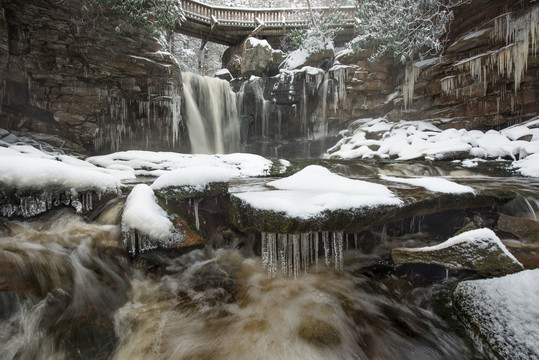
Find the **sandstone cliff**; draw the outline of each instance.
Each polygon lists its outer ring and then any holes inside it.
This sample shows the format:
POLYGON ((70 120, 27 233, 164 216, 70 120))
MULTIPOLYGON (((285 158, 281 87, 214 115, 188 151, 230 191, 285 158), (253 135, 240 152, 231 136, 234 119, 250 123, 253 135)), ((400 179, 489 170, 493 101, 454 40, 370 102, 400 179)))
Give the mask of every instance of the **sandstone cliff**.
POLYGON ((180 115, 181 95, 181 75, 177 63, 166 51, 156 36, 143 29, 134 29, 129 33, 114 31, 119 21, 113 13, 105 13, 110 21, 105 21, 93 14, 82 11, 83 0, 64 1, 46 0, 2 0, 0 4, 0 127, 10 130, 39 132, 54 135, 65 140, 80 151, 108 151, 140 146, 151 148, 178 145, 181 141, 180 115))

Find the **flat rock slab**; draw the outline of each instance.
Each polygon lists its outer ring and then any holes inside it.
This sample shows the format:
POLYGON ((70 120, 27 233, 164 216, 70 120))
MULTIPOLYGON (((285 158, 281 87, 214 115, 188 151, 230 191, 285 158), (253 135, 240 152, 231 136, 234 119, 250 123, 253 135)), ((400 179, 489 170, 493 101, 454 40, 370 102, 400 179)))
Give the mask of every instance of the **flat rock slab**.
POLYGON ((484 228, 465 232, 449 239, 442 243, 434 246, 418 248, 398 248, 392 249, 391 256, 395 264, 415 263, 440 265, 452 270, 472 270, 486 276, 499 276, 521 271, 523 268, 516 258, 508 251, 500 240, 491 229, 484 228))
POLYGON ((468 186, 462 186, 444 179, 421 178, 427 182, 417 185, 395 181, 404 179, 372 177, 372 181, 357 180, 338 175, 321 166, 311 165, 289 177, 257 186, 252 190, 244 186, 237 192, 235 188, 231 190, 231 215, 235 226, 245 231, 285 233, 294 233, 320 231, 343 231, 349 233, 357 233, 369 228, 407 218, 432 214, 444 211, 502 205, 516 196, 513 192, 496 189, 481 189, 478 193, 468 186), (430 189, 431 185, 436 185, 436 189, 430 189))
POLYGON ((482 343, 485 349, 489 351, 492 358, 509 360, 526 359, 535 360, 539 359, 539 307, 539 270, 528 270, 514 274, 492 279, 463 281, 457 285, 453 293, 453 302, 465 319, 468 326, 475 334, 482 343))

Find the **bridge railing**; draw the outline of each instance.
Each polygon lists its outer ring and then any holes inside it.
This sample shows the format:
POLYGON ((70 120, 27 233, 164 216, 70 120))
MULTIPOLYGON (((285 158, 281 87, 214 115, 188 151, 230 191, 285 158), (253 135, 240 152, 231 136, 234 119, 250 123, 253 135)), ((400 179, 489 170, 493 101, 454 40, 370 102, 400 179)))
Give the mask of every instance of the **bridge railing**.
MULTIPOLYGON (((265 8, 251 9, 214 6, 193 0, 181 0, 183 10, 187 18, 196 21, 212 25, 216 22, 221 26, 226 27, 244 27, 249 28, 258 25, 261 21, 266 28, 285 27, 297 28, 307 27, 310 21, 307 8, 286 9, 274 8, 265 8)), ((355 7, 351 6, 339 7, 336 11, 344 15, 343 26, 353 26, 355 19, 355 7)), ((332 9, 326 7, 316 7, 312 8, 313 12, 320 12, 328 16, 332 9)))

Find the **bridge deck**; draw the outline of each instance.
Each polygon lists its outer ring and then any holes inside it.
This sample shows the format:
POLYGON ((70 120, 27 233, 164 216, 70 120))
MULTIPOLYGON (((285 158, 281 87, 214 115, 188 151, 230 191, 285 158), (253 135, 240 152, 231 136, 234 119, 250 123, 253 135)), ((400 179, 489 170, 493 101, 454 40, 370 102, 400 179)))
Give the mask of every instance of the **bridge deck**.
MULTIPOLYGON (((279 47, 281 37, 291 30, 307 28, 311 22, 308 8, 284 9, 251 9, 235 8, 209 5, 193 0, 180 0, 184 11, 186 20, 176 29, 177 32, 202 39, 204 44, 209 41, 229 46, 240 44, 248 36, 256 36, 263 39, 267 39, 272 46, 279 47)), ((347 6, 335 10, 343 15, 343 23, 339 26, 341 30, 337 33, 335 41, 338 46, 354 38, 355 12, 355 7, 347 6)), ((314 7, 311 11, 328 15, 333 10, 327 7, 314 7)))

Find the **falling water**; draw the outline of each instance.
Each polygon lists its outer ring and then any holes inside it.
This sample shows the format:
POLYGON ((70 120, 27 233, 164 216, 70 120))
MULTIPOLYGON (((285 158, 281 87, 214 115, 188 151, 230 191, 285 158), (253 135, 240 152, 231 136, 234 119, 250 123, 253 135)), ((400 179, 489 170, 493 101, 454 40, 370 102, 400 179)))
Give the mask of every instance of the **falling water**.
POLYGON ((188 73, 182 73, 185 102, 185 114, 192 153, 214 154, 219 153, 230 153, 238 150, 240 139, 240 127, 236 104, 236 96, 232 91, 228 82, 219 79, 188 73))

